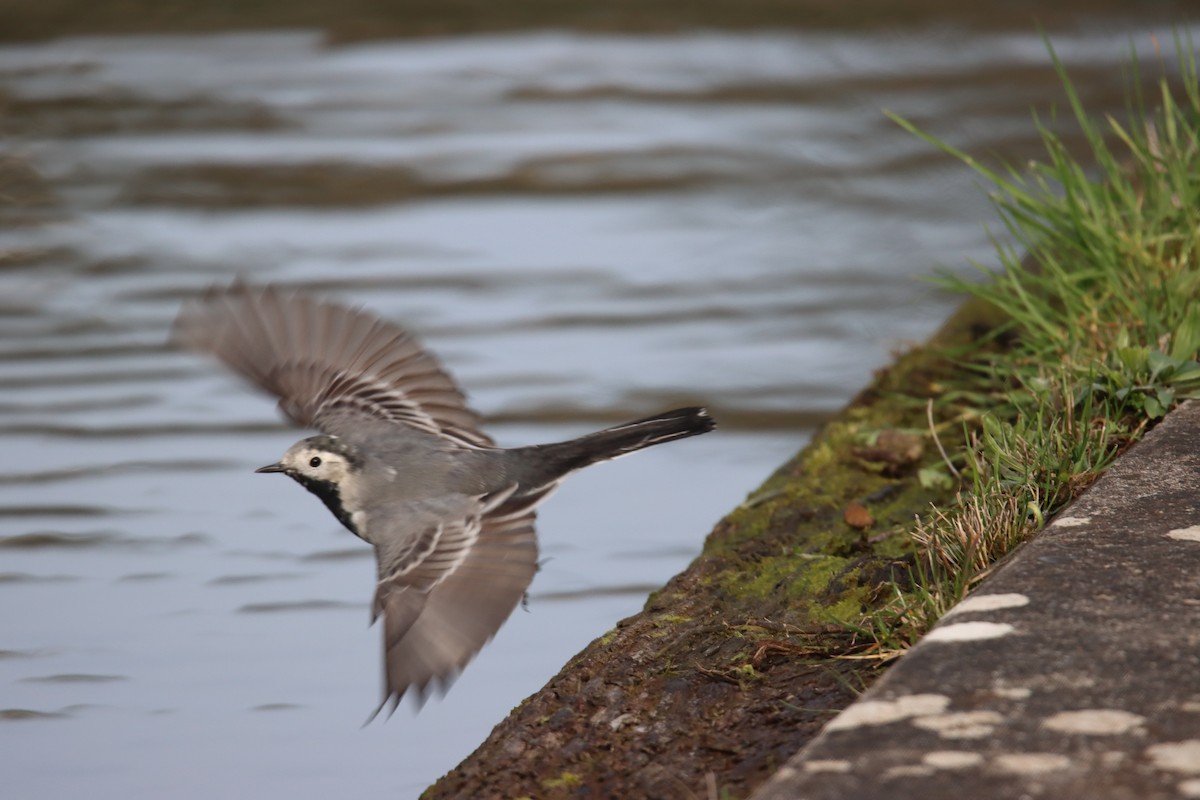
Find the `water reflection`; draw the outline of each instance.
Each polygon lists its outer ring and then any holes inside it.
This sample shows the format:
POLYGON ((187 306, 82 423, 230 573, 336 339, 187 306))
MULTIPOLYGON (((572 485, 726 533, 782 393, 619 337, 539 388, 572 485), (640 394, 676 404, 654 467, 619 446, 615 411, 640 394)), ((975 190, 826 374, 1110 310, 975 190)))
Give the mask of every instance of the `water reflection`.
MULTIPOLYGON (((13 154, 42 173, 12 184, 29 202, 6 210, 0 270, 0 427, 7 455, 0 476, 0 745, 10 760, 4 787, 15 796, 210 797, 221 794, 316 796, 352 791, 410 796, 470 751, 504 713, 698 552, 702 535, 857 389, 894 348, 927 335, 953 303, 916 280, 935 263, 987 257, 986 206, 967 174, 894 128, 878 111, 886 106, 973 151, 1029 155, 1028 107, 1056 92, 1039 37, 933 30, 904 36, 736 34, 636 37, 536 34, 328 47, 314 34, 79 39, 0 49, 0 87, 13 154), (237 274, 325 291, 412 326, 444 357, 505 445, 553 440, 691 401, 712 405, 722 431, 576 475, 543 510, 540 527, 546 564, 532 586, 530 611, 518 611, 445 700, 361 732, 358 726, 377 700, 378 632, 367 628, 371 555, 302 490, 250 474, 296 439, 261 398, 212 365, 163 345, 180 300, 237 274)), ((1094 29, 1055 38, 1086 99, 1096 110, 1117 109, 1116 63, 1128 40, 1130 26, 1111 36, 1094 29)))

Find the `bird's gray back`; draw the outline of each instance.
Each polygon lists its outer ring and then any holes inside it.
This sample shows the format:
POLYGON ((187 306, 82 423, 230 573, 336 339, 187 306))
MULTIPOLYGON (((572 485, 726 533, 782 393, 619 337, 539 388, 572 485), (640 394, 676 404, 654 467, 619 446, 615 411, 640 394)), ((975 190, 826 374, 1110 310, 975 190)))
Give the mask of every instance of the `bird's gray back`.
MULTIPOLYGON (((377 519, 388 513, 398 513, 409 504, 435 502, 441 497, 469 493, 471 481, 464 481, 461 457, 465 451, 448 445, 441 437, 415 430, 409 426, 364 418, 359 425, 344 427, 340 438, 353 447, 361 460, 361 465, 355 472, 352 487, 353 496, 345 499, 377 519)), ((369 541, 373 541, 369 529, 361 533, 369 541)))

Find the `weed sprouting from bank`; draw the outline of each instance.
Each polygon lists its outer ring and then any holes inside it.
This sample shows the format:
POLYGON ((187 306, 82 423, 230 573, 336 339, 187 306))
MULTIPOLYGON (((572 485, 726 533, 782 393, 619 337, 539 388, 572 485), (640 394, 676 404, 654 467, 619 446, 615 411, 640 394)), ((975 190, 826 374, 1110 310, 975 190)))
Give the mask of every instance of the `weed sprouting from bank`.
POLYGON ((1200 122, 1200 85, 1192 42, 1175 37, 1176 68, 1157 81, 1153 95, 1141 93, 1136 58, 1132 62, 1128 119, 1095 119, 1084 108, 1061 62, 1050 49, 1073 115, 1089 146, 1088 163, 1075 160, 1050 126, 1037 121, 1046 156, 1028 167, 993 169, 893 116, 900 125, 964 162, 984 178, 1008 236, 996 245, 1001 268, 976 281, 948 275, 938 278, 943 287, 972 296, 999 309, 1007 319, 1001 347, 994 339, 962 357, 973 380, 969 391, 950 391, 935 403, 935 415, 960 420, 958 448, 943 429, 935 433, 949 455, 946 476, 959 482, 956 500, 918 517, 912 530, 916 556, 911 585, 892 585, 888 601, 851 627, 873 637, 880 658, 901 653, 986 576, 998 562, 1091 484, 1119 453, 1182 399, 1200 396, 1200 122))

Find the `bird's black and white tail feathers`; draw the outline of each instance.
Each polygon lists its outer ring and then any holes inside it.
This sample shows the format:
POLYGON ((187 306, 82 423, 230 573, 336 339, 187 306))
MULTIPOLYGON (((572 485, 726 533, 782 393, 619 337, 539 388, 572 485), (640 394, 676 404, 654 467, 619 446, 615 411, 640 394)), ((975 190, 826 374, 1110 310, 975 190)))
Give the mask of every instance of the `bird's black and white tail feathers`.
POLYGON ((520 449, 537 450, 538 459, 561 476, 598 462, 609 460, 655 445, 709 432, 716 427, 715 421, 704 407, 687 407, 673 410, 592 433, 569 441, 520 449))

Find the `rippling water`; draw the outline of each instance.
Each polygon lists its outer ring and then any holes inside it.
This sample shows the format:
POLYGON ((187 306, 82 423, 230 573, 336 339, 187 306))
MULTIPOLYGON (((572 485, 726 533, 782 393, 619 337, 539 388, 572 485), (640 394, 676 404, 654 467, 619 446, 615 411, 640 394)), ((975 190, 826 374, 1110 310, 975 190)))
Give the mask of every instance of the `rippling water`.
MULTIPOLYGON (((812 426, 846 401, 895 348, 928 335, 954 304, 914 277, 988 255, 985 202, 969 174, 886 122, 879 109, 892 109, 975 153, 1033 154, 1028 108, 1059 98, 1039 37, 935 30, 904 35, 685 35, 665 37, 495 36, 326 48, 315 33, 86 39, 0 49, 0 78, 11 175, 32 164, 46 180, 9 183, 28 201, 9 208, 0 246, 21 256, 0 262, 0 604, 0 740, 6 797, 218 797, 325 797, 336 791, 410 796, 466 755, 517 701, 541 686, 573 652, 642 605, 646 594, 690 561, 711 525, 806 440, 812 426), (657 449, 576 475, 546 507, 539 524, 546 563, 533 585, 528 613, 519 609, 444 700, 359 730, 378 698, 379 639, 366 625, 374 570, 369 551, 293 482, 249 473, 297 439, 262 398, 207 361, 166 348, 165 335, 181 299, 234 276, 312 287, 410 325, 445 359, 505 445, 558 439, 684 402, 708 403, 725 425, 715 434, 657 449)), ((1055 42, 1094 109, 1116 109, 1129 28, 1061 34, 1055 42)), ((1148 53, 1148 30, 1133 38, 1148 53)))

